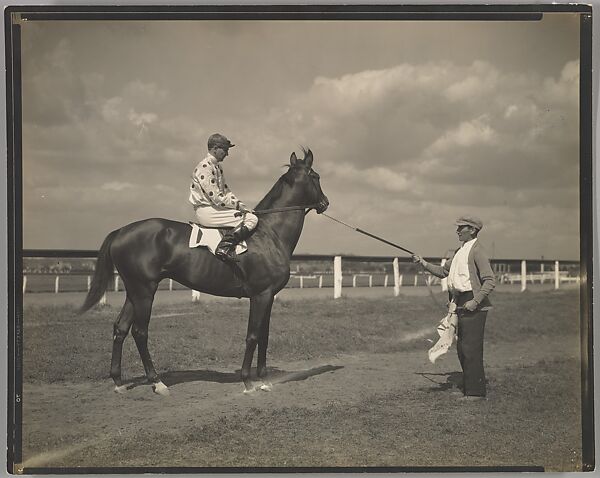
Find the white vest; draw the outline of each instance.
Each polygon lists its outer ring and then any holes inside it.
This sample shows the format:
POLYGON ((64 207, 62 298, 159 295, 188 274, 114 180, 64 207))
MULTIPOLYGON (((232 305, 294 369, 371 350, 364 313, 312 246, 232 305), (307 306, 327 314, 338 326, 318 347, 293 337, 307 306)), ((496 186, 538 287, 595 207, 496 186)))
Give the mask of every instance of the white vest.
POLYGON ((462 292, 472 291, 472 287, 469 273, 468 260, 469 254, 477 239, 475 238, 465 243, 464 243, 454 256, 451 263, 448 278, 448 286, 450 290, 454 290, 462 292))

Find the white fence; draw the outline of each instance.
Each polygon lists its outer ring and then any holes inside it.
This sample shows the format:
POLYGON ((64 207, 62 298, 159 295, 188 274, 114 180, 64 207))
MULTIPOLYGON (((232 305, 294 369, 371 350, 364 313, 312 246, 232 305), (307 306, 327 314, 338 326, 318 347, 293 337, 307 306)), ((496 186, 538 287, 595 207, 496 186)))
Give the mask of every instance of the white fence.
MULTIPOLYGON (((559 289, 562 283, 580 283, 580 276, 569 276, 567 271, 561 271, 559 261, 555 261, 552 268, 549 264, 541 263, 540 270, 528 270, 527 260, 521 260, 520 273, 508 272, 497 273, 498 281, 505 284, 520 284, 522 292, 526 290, 528 284, 535 284, 554 283, 554 288, 559 289), (551 270, 547 270, 550 266, 551 270)), ((333 295, 335 299, 342 297, 343 285, 343 279, 352 276, 352 287, 373 287, 373 275, 383 275, 366 272, 351 272, 344 275, 342 269, 343 258, 336 255, 333 259, 333 295)), ((400 272, 399 259, 394 257, 392 261, 392 268, 393 274, 384 274, 383 288, 393 286, 393 295, 398 296, 403 285, 403 276, 400 272)), ((323 288, 323 274, 316 273, 312 274, 305 274, 293 273, 290 277, 290 284, 298 285, 301 289, 305 286, 323 288)), ((54 278, 54 293, 58 294, 61 288, 60 284, 62 276, 73 275, 68 273, 55 273, 54 278)), ((120 291, 120 278, 115 270, 114 281, 114 291, 120 291)), ((28 281, 28 272, 23 274, 23 294, 27 293, 28 281)), ((427 274, 425 282, 428 286, 434 285, 434 277, 427 274)), ((192 301, 199 301, 201 297, 199 291, 192 291, 192 301)), ((91 281, 91 275, 87 275, 87 290, 90 291, 91 281)), ((442 290, 447 290, 445 278, 440 281, 442 290)), ((173 280, 168 279, 168 290, 173 291, 173 280)), ((413 286, 417 286, 419 275, 415 275, 413 286)), ((444 265, 446 259, 442 259, 440 264, 444 265)), ((106 294, 101 301, 106 303, 106 294)), ((29 273, 31 275, 41 275, 34 273, 29 273)), ((51 275, 45 272, 46 276, 51 275)), ((329 279, 332 274, 328 274, 329 279)))

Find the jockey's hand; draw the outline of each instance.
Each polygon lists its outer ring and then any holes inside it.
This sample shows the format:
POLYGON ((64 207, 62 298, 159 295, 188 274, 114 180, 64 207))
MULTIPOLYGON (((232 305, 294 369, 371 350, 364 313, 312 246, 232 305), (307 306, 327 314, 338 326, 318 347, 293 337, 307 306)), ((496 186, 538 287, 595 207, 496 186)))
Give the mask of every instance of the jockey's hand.
POLYGON ((478 306, 478 303, 474 300, 468 300, 462 307, 468 311, 472 312, 476 310, 478 306))

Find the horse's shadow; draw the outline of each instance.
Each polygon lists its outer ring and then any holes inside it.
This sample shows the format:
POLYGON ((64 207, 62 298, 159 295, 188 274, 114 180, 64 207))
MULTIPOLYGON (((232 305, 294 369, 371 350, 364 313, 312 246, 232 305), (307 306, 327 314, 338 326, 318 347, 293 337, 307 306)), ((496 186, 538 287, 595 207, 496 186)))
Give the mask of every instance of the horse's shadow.
POLYGON ((421 389, 431 392, 440 392, 455 389, 461 389, 463 382, 463 372, 456 372, 436 373, 415 372, 415 374, 420 375, 430 381, 434 385, 421 389), (446 381, 439 381, 434 377, 445 377, 446 381))
MULTIPOLYGON (((204 369, 206 370, 196 370, 168 371, 161 374, 161 379, 164 384, 169 387, 183 383, 198 382, 214 382, 224 384, 237 383, 241 383, 241 370, 237 370, 232 372, 222 372, 204 369)), ((294 371, 287 371, 276 368, 268 368, 266 378, 269 382, 281 384, 288 382, 305 380, 310 377, 337 370, 343 368, 343 366, 325 365, 306 370, 294 371)), ((124 381, 128 389, 132 389, 142 385, 148 385, 146 377, 141 376, 124 381)), ((256 379, 256 372, 253 368, 251 378, 256 379)))

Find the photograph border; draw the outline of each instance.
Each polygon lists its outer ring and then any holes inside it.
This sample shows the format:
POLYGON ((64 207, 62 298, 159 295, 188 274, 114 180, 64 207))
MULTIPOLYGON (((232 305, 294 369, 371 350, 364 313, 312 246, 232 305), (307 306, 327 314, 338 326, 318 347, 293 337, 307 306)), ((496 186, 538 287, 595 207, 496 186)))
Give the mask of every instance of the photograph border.
POLYGON ((282 472, 430 472, 447 472, 544 471, 537 467, 304 467, 201 467, 138 467, 22 468, 23 368, 23 308, 22 277, 23 261, 22 168, 21 121, 22 117, 20 45, 20 24, 25 21, 82 20, 124 21, 129 20, 357 20, 421 21, 432 20, 455 21, 459 20, 478 21, 495 20, 522 21, 539 19, 545 13, 580 13, 580 23, 580 275, 582 442, 583 472, 595 469, 594 421, 593 310, 593 253, 594 247, 593 194, 592 13, 591 5, 577 4, 467 5, 462 4, 414 5, 214 5, 180 6, 156 5, 86 6, 64 5, 42 6, 10 6, 5 9, 6 107, 8 160, 7 168, 8 260, 8 439, 8 469, 16 474, 74 473, 183 473, 282 472))

